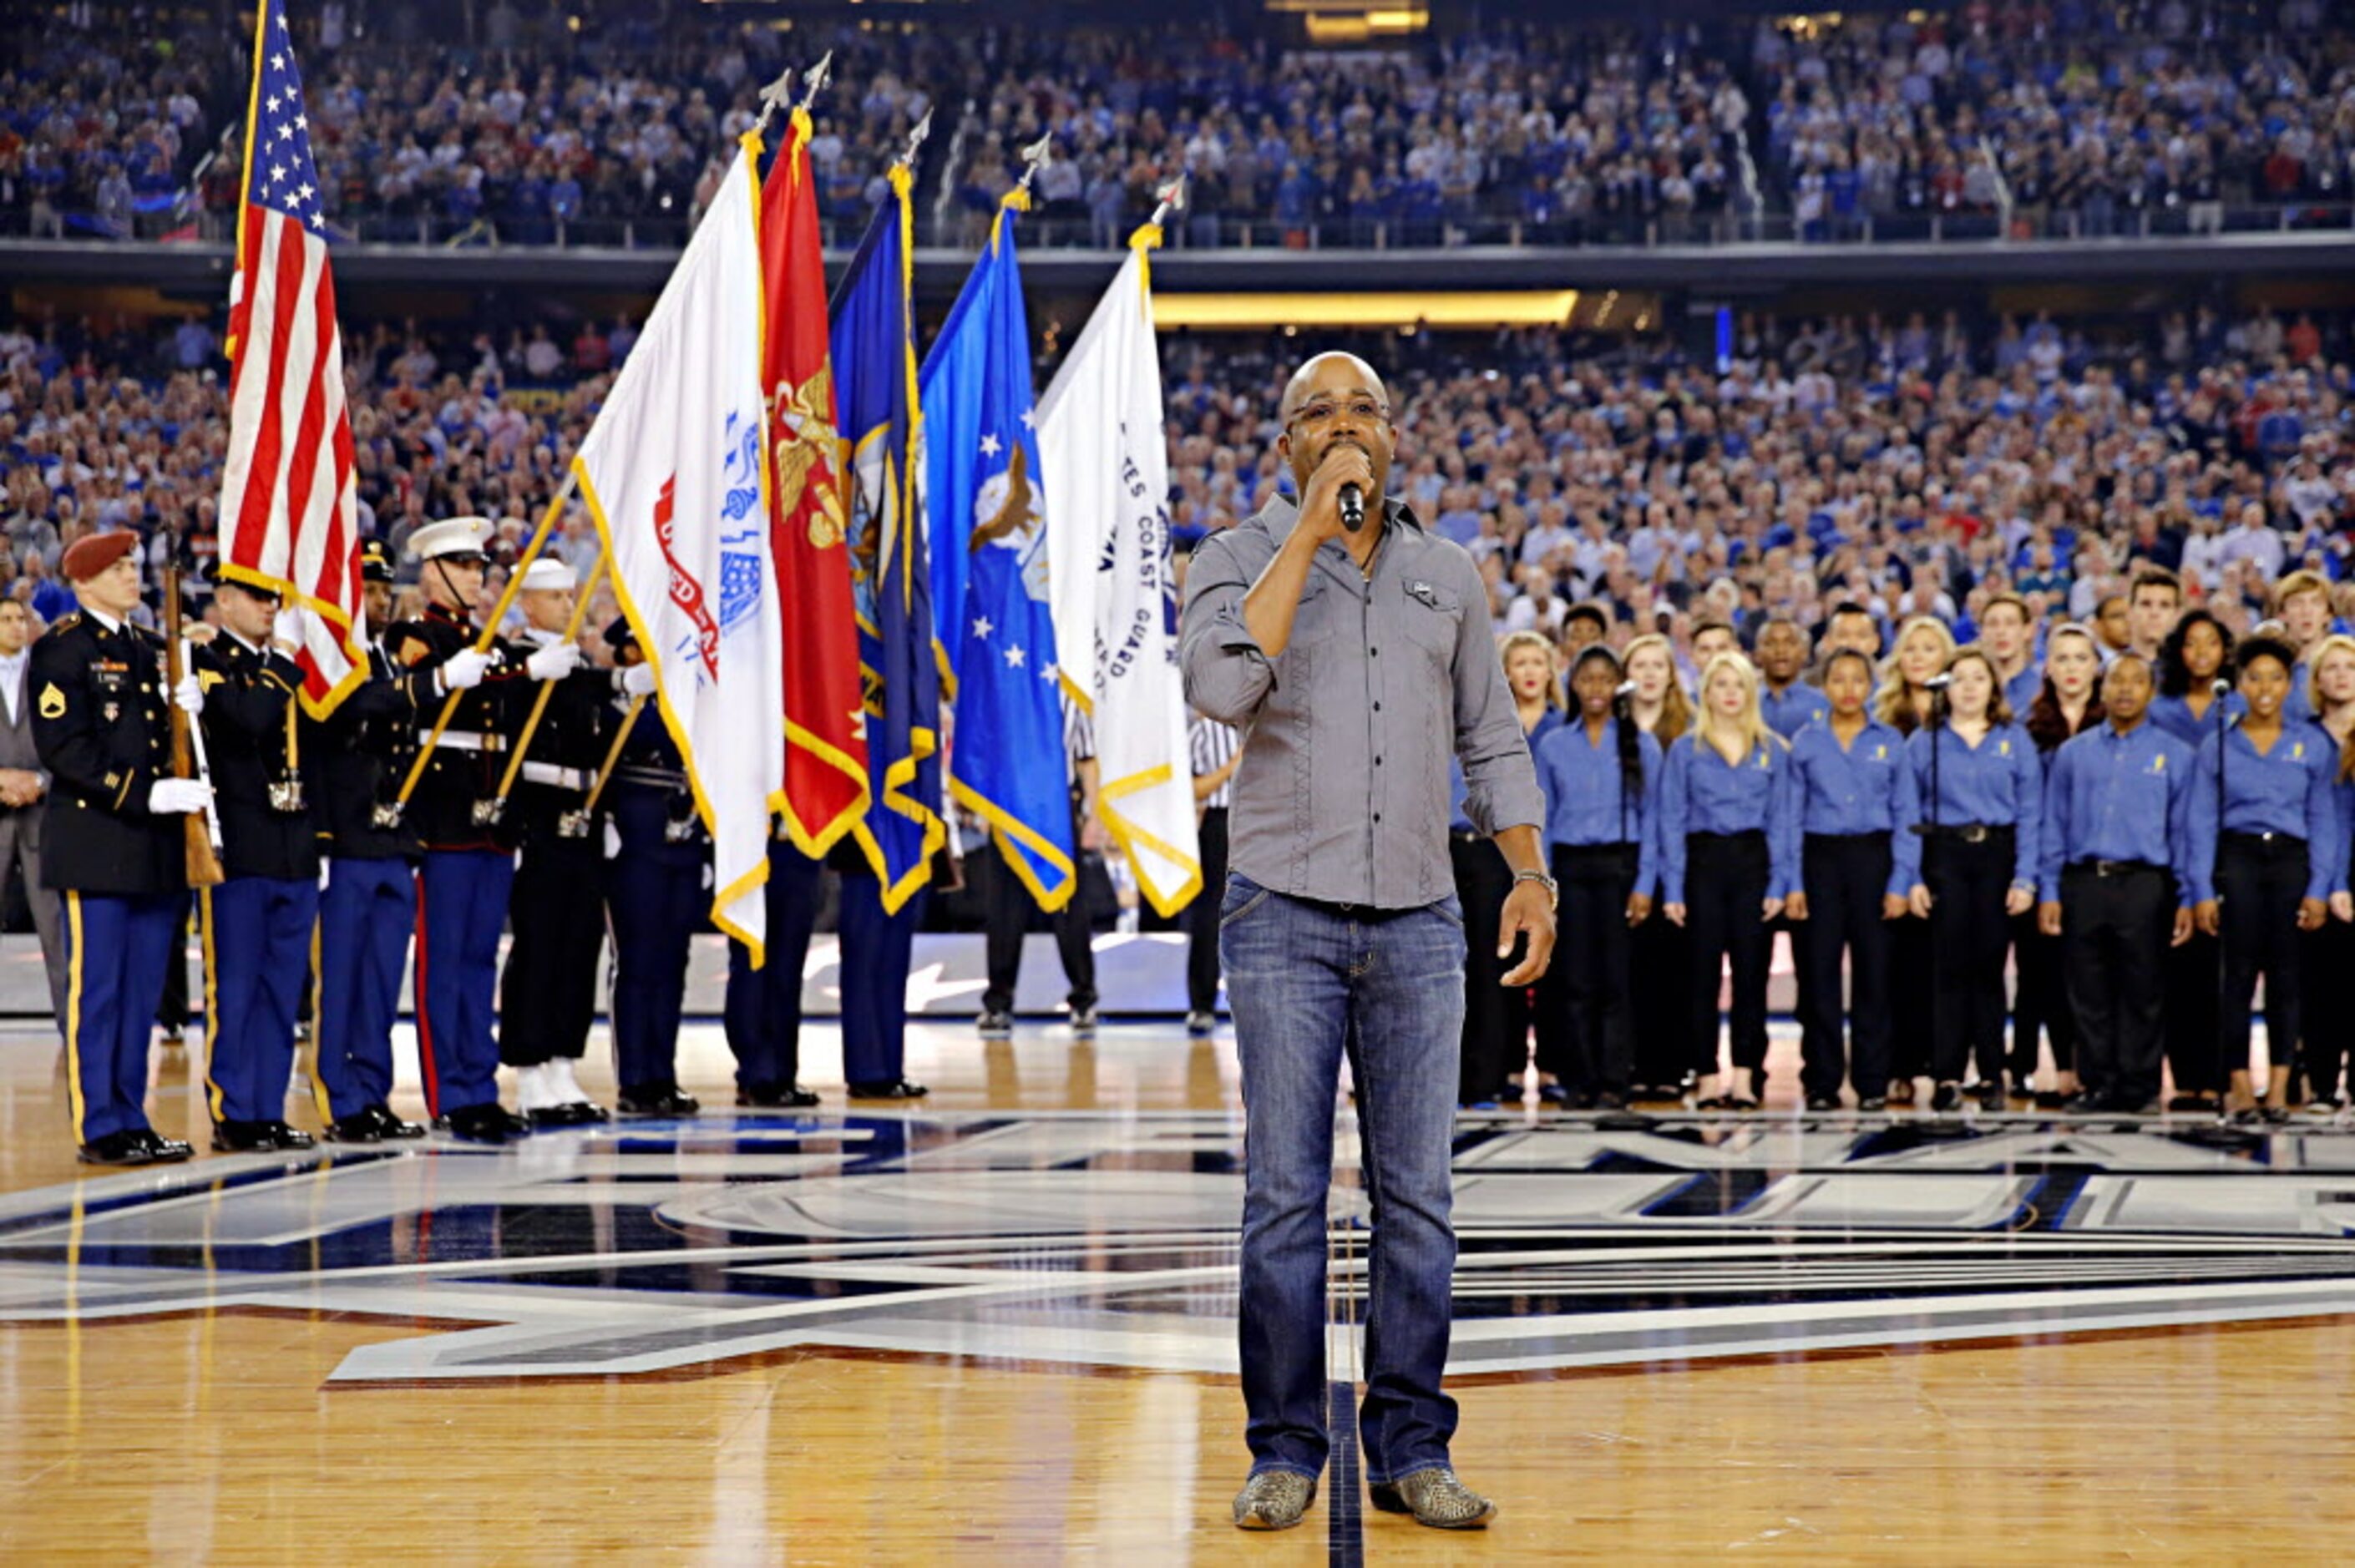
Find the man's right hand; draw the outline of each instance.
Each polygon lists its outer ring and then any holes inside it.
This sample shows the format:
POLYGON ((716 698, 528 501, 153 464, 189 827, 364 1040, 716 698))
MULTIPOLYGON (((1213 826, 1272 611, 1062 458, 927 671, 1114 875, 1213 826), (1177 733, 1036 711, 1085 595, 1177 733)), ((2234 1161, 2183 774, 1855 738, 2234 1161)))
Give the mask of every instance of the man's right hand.
POLYGON ((1302 501, 1297 526, 1306 528, 1318 542, 1344 537, 1348 532, 1341 517, 1338 496, 1343 486, 1354 483, 1369 504, 1374 502, 1373 469, 1369 455, 1353 444, 1338 443, 1328 449, 1313 475, 1302 501))

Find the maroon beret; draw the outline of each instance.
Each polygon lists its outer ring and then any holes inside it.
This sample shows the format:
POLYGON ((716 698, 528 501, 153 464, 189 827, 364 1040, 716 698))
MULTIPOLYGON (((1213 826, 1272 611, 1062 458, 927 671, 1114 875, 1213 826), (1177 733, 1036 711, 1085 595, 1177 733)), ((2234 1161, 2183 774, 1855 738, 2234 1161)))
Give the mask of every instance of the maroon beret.
POLYGON ((108 568, 138 547, 139 537, 130 530, 117 530, 84 536, 69 547, 62 556, 61 570, 69 583, 83 583, 108 568))

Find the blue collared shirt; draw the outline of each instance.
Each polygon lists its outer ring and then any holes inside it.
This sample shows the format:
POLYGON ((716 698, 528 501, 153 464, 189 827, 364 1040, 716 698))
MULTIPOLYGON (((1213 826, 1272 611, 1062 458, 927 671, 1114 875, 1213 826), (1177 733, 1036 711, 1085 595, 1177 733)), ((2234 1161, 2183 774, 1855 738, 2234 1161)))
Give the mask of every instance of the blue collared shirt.
POLYGON ((2221 768, 2222 832, 2281 834, 2307 841, 2309 873, 2306 896, 2321 899, 2347 886, 2347 854, 2334 794, 2339 757, 2336 743, 2317 724, 2286 722, 2270 751, 2260 755, 2248 733, 2236 726, 2226 733, 2224 751, 2212 735, 2200 746, 2188 813, 2190 900, 2196 903, 2216 898, 2214 870, 2219 841, 2218 809, 2221 768))
POLYGON ((1641 784, 1636 791, 1625 790, 1616 724, 1634 722, 1614 720, 1605 726, 1601 744, 1591 742, 1584 722, 1573 722, 1554 726, 1536 748, 1535 758, 1540 783, 1548 800, 1547 843, 1579 847, 1632 842, 1639 846, 1636 890, 1649 893, 1657 875, 1657 847, 1651 827, 1661 760, 1659 743, 1651 734, 1637 732, 1641 784))
POLYGON ((1949 826, 2010 826, 2016 837, 2014 885, 2035 889, 2044 783, 2044 763, 2023 726, 2011 724, 1990 728, 1975 747, 1951 728, 1938 732, 1933 757, 1933 731, 1916 731, 1907 746, 1924 821, 1949 826), (1935 773, 1935 799, 1931 795, 1935 773))
POLYGON ((2041 664, 2032 659, 2021 673, 2004 683, 2005 699, 2015 721, 2024 723, 2030 709, 2042 692, 2043 675, 2041 664))
MULTIPOLYGON (((2147 719, 2195 749, 2214 734, 2218 721, 2216 706, 2212 702, 2204 714, 2194 715, 2186 696, 2156 696, 2148 705, 2147 719)), ((2222 698, 2227 723, 2247 713, 2246 701, 2235 691, 2222 698)), ((2288 723, 2290 715, 2285 709, 2284 718, 2288 723)))
POLYGON ((1663 902, 1684 904, 1688 834, 1764 832, 1771 855, 1767 897, 1783 898, 1796 881, 1794 773, 1787 747, 1771 736, 1736 764, 1729 764, 1696 728, 1668 747, 1658 794, 1657 853, 1663 902))
POLYGON ((1793 683, 1780 696, 1762 683, 1760 696, 1762 715, 1769 728, 1789 742, 1804 726, 1829 718, 1829 701, 1820 690, 1801 681, 1793 683))
POLYGON ((2174 872, 2180 890, 2190 887, 2186 815, 2195 768, 2190 752, 2177 739, 2146 721, 2123 736, 2106 722, 2065 742, 2055 753, 2044 794, 2044 818, 2039 844, 2040 895, 2046 902, 2059 899, 2061 872, 2065 865, 2090 860, 2145 862, 2174 872))
POLYGON ((2290 671, 2290 691, 2283 709, 2283 718, 2286 725, 2312 721, 2319 716, 2311 701, 2311 671, 2308 662, 2300 659, 2290 671))
POLYGON ((1870 717, 1851 743, 1844 748, 1828 721, 1805 726, 1793 740, 1791 752, 1798 827, 1802 835, 1844 836, 1877 832, 1895 834, 1888 892, 1902 896, 1919 879, 1919 839, 1909 830, 1918 819, 1916 794, 1905 762, 1906 740, 1894 727, 1870 717))

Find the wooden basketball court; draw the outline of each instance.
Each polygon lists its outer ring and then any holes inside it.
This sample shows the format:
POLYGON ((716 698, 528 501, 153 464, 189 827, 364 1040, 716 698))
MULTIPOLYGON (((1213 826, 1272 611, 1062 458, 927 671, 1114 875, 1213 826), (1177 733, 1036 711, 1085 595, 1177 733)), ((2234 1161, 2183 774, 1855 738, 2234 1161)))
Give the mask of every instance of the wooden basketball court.
MULTIPOLYGON (((30 1028, 0 1039, 0 1558, 12 1563, 1233 1561, 2343 1561, 2355 1536, 2354 1255, 2335 1188, 2355 1171, 2355 1136, 2324 1123, 2222 1148, 2173 1128, 1988 1118, 1928 1135, 1874 1118, 1676 1118, 1637 1135, 1532 1112, 1466 1118, 1459 1141, 1458 1467, 1503 1510, 1485 1540, 1443 1536, 1325 1490, 1301 1531, 1246 1538, 1227 1522, 1246 1461, 1231 1353, 1238 1132, 1231 1040, 1190 1045, 1172 1025, 1112 1027, 1092 1045, 1043 1025, 985 1049, 964 1025, 919 1025, 910 1067, 936 1091, 920 1108, 844 1117, 832 1032, 820 1027, 804 1076, 830 1097, 815 1115, 737 1117, 716 1028, 695 1028, 681 1065, 707 1116, 538 1138, 496 1153, 447 1145, 200 1160, 162 1171, 92 1174, 73 1164, 55 1041, 30 1028)), ((191 1053, 157 1054, 156 1126, 203 1143, 191 1053)), ((1336 1194, 1337 1246, 1363 1265, 1352 1171, 1336 1194)))

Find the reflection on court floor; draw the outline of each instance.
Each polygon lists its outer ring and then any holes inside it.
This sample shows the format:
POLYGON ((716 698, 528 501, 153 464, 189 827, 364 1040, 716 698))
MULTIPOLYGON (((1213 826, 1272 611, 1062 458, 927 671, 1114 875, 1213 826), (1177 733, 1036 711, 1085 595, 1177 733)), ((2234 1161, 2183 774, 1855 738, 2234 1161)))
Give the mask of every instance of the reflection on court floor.
MULTIPOLYGON (((0 1319, 85 1319, 251 1308, 342 1312, 446 1325, 442 1332, 357 1349, 334 1374, 342 1383, 647 1373, 705 1367, 803 1344, 1038 1363, 1231 1372, 1241 1128, 1229 1113, 1170 1111, 710 1117, 538 1137, 498 1151, 440 1143, 397 1151, 232 1159, 15 1194, 0 1202, 0 1319)), ((1666 1118, 1641 1131, 1504 1117, 1458 1125, 1455 1373, 1505 1372, 2305 1317, 2355 1309, 2355 1133, 2331 1126, 2240 1139, 2158 1122, 2080 1125, 2027 1118, 1955 1123, 1666 1118)), ((1348 1169, 1333 1189, 1337 1310, 1351 1313, 1373 1216, 1348 1169)))

